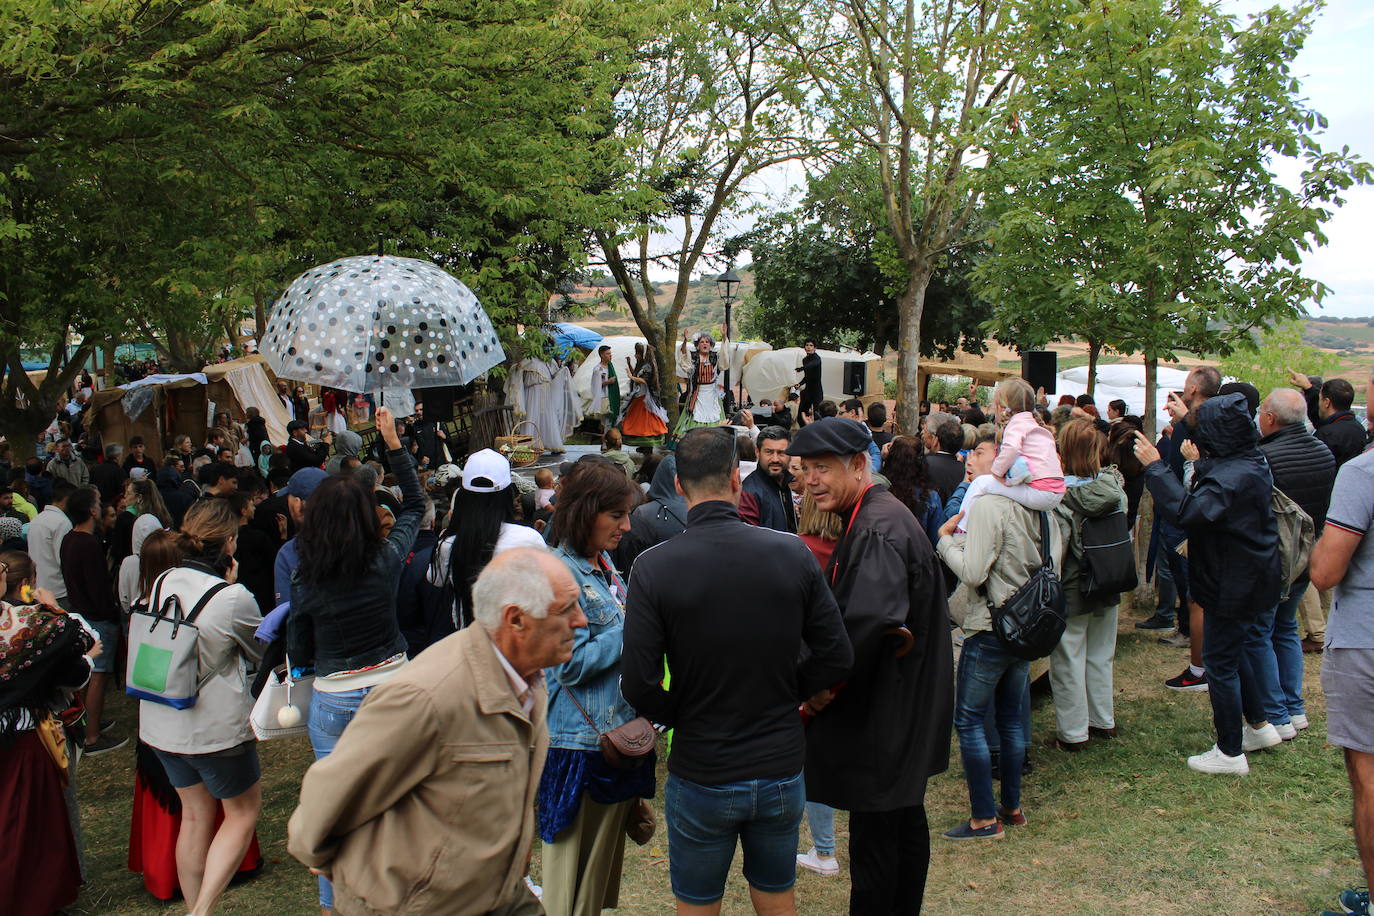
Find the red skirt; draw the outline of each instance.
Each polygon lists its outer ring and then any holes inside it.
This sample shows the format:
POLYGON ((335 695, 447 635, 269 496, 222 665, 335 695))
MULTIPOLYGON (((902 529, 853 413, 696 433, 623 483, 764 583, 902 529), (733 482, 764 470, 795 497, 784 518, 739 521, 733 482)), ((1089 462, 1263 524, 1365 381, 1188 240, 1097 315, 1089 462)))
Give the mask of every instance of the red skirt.
POLYGON ((58 769, 34 730, 21 733, 14 743, 0 750, 0 821, 5 839, 0 844, 0 912, 9 916, 48 916, 76 901, 81 883, 78 855, 68 816, 58 769))
MULTIPOLYGON (((142 775, 137 773, 130 832, 128 866, 130 870, 143 875, 144 884, 149 893, 161 901, 171 900, 180 893, 176 862, 176 845, 181 819, 180 813, 174 813, 163 807, 145 784, 142 775)), ((238 870, 239 874, 253 871, 261 867, 263 861, 256 832, 245 857, 238 870)), ((216 824, 216 829, 223 818, 223 810, 221 805, 216 824)))
POLYGON ((654 438, 664 436, 667 432, 667 425, 661 418, 648 409, 644 396, 633 399, 620 425, 622 433, 625 437, 644 438, 654 438))

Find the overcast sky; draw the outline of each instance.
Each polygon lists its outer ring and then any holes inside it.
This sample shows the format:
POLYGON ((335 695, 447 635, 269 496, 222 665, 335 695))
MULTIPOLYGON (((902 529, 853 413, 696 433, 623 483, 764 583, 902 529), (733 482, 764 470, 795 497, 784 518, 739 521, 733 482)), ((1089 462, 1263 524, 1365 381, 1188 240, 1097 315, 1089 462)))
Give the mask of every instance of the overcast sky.
MULTIPOLYGON (((1328 119, 1328 128, 1320 138, 1324 150, 1348 146, 1367 160, 1374 160, 1374 0, 1329 0, 1294 67, 1310 105, 1328 119)), ((1374 208, 1374 186, 1353 188, 1346 196, 1346 203, 1325 226, 1329 244, 1306 255, 1304 266, 1308 274, 1332 289, 1320 308, 1311 308, 1314 316, 1374 316, 1374 208)), ((779 209, 789 206, 804 179, 804 169, 794 162, 767 171, 746 185, 761 197, 766 209, 779 209)), ((716 237, 721 240, 752 225, 756 219, 751 215, 728 217, 717 224, 716 237)), ((1224 5, 1242 14, 1271 7, 1274 0, 1224 0, 1224 5)), ((1296 161, 1275 162, 1276 174, 1296 188, 1299 171, 1296 161)), ((699 268, 699 276, 716 276, 724 266, 704 263, 699 268)), ((656 279, 670 280, 676 272, 662 267, 650 272, 656 279)), ((670 231, 664 240, 675 249, 679 236, 670 231)))
MULTIPOLYGON (((1334 149, 1347 145, 1366 159, 1374 158, 1374 4, 1367 0, 1329 0, 1297 62, 1297 70, 1312 106, 1328 118, 1329 127, 1322 139, 1323 148, 1334 149)), ((1352 189, 1345 204, 1326 226, 1329 244, 1307 256, 1304 267, 1310 275, 1326 283, 1332 290, 1315 316, 1374 316, 1374 270, 1370 247, 1374 242, 1374 186, 1352 189)), ((1236 5, 1243 10, 1262 8, 1261 4, 1247 1, 1236 5)))

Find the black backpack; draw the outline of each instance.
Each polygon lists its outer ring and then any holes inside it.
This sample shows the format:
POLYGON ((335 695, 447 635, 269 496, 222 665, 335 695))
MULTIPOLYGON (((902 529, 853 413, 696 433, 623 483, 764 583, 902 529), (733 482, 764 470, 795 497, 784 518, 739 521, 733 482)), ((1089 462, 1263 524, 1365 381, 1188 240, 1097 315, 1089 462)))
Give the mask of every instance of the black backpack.
POLYGON ((1025 660, 1035 660, 1049 655, 1061 639, 1066 627, 1067 617, 1062 585, 1054 570, 1051 557, 1048 513, 1040 511, 1042 565, 1002 605, 990 608, 992 630, 1003 647, 1008 653, 1025 660))
POLYGON ((1109 599, 1136 588, 1138 581, 1133 544, 1125 512, 1117 511, 1100 517, 1084 517, 1079 524, 1078 535, 1083 554, 1081 591, 1090 599, 1109 599))

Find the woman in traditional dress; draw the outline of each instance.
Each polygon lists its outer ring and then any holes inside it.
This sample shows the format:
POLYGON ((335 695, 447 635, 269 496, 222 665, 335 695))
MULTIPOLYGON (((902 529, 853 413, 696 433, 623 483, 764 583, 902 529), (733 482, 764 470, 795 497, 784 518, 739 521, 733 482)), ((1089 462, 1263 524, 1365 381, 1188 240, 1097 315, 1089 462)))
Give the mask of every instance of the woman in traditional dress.
POLYGON ((657 400, 655 394, 658 378, 653 352, 645 343, 635 343, 635 360, 626 359, 631 385, 629 401, 617 421, 622 433, 624 444, 628 446, 660 446, 667 431, 667 414, 657 400))
POLYGON ((693 346, 689 351, 687 331, 684 331, 683 340, 678 352, 677 376, 685 381, 687 388, 687 398, 674 431, 675 437, 680 437, 692 428, 718 425, 725 419, 723 405, 725 391, 724 374, 730 368, 727 348, 723 346, 719 352, 713 349, 714 341, 710 333, 704 332, 697 337, 693 346))
POLYGON ((5 840, 0 845, 0 911, 8 916, 47 916, 75 902, 82 879, 76 840, 64 798, 72 752, 55 712, 69 706, 71 694, 87 682, 92 668, 85 654, 96 654, 94 640, 78 621, 57 608, 51 593, 31 588, 36 576, 34 565, 26 553, 11 551, 0 554, 0 702, 0 769, 6 776, 0 783, 0 824, 4 824, 5 840))

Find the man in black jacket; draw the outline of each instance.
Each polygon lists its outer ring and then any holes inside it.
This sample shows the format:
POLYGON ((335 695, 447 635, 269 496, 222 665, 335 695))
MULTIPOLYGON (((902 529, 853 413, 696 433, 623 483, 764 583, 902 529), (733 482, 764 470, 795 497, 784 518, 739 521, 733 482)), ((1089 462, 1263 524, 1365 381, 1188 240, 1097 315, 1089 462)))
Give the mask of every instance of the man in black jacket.
POLYGON ((1206 399, 1197 409, 1194 436, 1202 457, 1195 462, 1192 489, 1185 489, 1143 434, 1136 434, 1135 455, 1145 467, 1146 482, 1162 519, 1186 532, 1189 547, 1187 589, 1192 600, 1202 607, 1205 630, 1203 656, 1218 743, 1208 752, 1188 758, 1189 767, 1203 773, 1244 774, 1249 770, 1245 752, 1275 745, 1282 739, 1267 718, 1257 679, 1241 680, 1242 657, 1270 645, 1264 615, 1278 604, 1280 589, 1277 527, 1270 503, 1273 477, 1257 446, 1258 435, 1243 394, 1231 393, 1206 399))
POLYGON ((742 524, 735 505, 741 489, 733 430, 702 427, 686 434, 676 448, 678 485, 690 506, 687 531, 639 555, 627 605, 621 672, 623 694, 640 714, 676 729, 665 791, 671 885, 680 905, 708 907, 721 901, 737 839, 744 845, 744 873, 758 912, 794 912, 795 850, 806 794, 802 771, 806 741, 798 706, 803 700, 843 681, 853 658, 836 603, 808 549, 799 538, 742 524), (671 692, 662 688, 665 655, 672 674, 671 692))
POLYGON ((758 467, 743 481, 740 505, 741 517, 748 523, 794 534, 797 529, 796 515, 790 487, 791 475, 788 471, 789 457, 786 451, 790 441, 790 434, 780 427, 768 426, 759 431, 757 438, 758 467))
POLYGON ((312 443, 308 441, 306 424, 298 420, 292 420, 287 427, 289 437, 285 450, 285 455, 289 462, 292 474, 304 468, 313 467, 317 468, 324 464, 328 456, 329 444, 332 440, 332 434, 326 430, 323 441, 312 443))
POLYGON ((1354 389, 1350 382, 1340 378, 1323 381, 1320 377, 1308 376, 1295 372, 1289 372, 1292 382, 1302 390, 1307 404, 1307 413, 1315 428, 1315 436, 1329 448, 1335 457, 1337 468, 1363 452, 1369 441, 1365 427, 1351 412, 1354 396, 1354 389))
POLYGON ((850 914, 918 914, 921 909, 929 860, 929 832, 924 805, 927 779, 948 767, 954 699, 952 646, 943 579, 930 541, 910 511, 891 493, 873 487, 867 453, 870 435, 862 423, 835 417, 808 426, 794 437, 788 453, 802 459, 803 478, 819 509, 838 513, 846 525, 826 571, 854 651, 853 671, 844 687, 807 701, 814 716, 807 735, 807 799, 850 812, 850 914))
MULTIPOLYGON (((1273 390, 1260 409, 1258 419, 1261 433, 1260 448, 1268 460, 1276 487, 1292 499, 1312 518, 1316 536, 1321 536, 1336 476, 1336 460, 1327 446, 1307 431, 1304 421, 1305 399, 1300 393, 1290 388, 1273 390)), ((1288 596, 1275 611, 1275 648, 1281 691, 1288 704, 1295 730, 1308 727, 1302 698, 1302 652, 1320 652, 1325 633, 1324 607, 1329 607, 1330 593, 1308 595, 1308 577, 1305 571, 1290 587, 1288 596)))
POLYGON ((927 416, 922 436, 922 443, 926 450, 926 460, 929 484, 938 493, 942 503, 947 502, 951 494, 965 478, 966 467, 957 457, 957 452, 962 448, 963 434, 960 425, 951 415, 940 412, 933 412, 927 416))
POLYGON ((805 426, 809 418, 820 419, 817 409, 824 399, 822 376, 822 358, 817 352, 816 341, 808 339, 804 343, 804 356, 800 366, 795 370, 803 375, 800 399, 797 410, 797 421, 800 426, 805 426))

